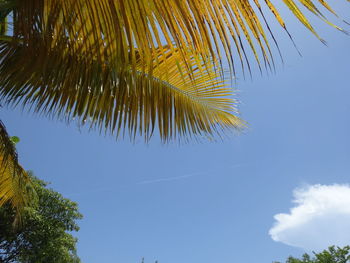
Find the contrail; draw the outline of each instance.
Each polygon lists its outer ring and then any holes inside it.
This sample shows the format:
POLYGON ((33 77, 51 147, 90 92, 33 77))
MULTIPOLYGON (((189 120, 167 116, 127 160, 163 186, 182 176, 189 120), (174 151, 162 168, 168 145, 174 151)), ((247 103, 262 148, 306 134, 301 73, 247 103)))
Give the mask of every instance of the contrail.
MULTIPOLYGON (((209 170, 200 172, 196 172, 188 174, 177 176, 171 177, 167 177, 149 180, 146 180, 142 181, 132 184, 123 185, 119 185, 115 187, 105 187, 92 190, 88 192, 74 193, 69 194, 69 196, 78 196, 86 194, 96 193, 103 192, 108 192, 116 190, 118 188, 126 188, 131 187, 134 185, 141 185, 154 184, 164 182, 174 181, 188 178, 205 174, 215 172, 216 169, 211 169, 209 170)), ((247 164, 245 163, 239 163, 233 165, 227 166, 230 168, 234 168, 244 166, 247 164)))
POLYGON ((207 172, 198 172, 196 173, 188 174, 180 176, 171 177, 161 178, 150 180, 140 181, 142 182, 137 183, 138 185, 149 184, 163 182, 172 181, 187 178, 202 174, 207 172))
MULTIPOLYGON (((173 181, 177 180, 184 179, 191 177, 200 175, 210 173, 214 171, 212 168, 211 170, 209 170, 201 172, 197 172, 189 174, 182 175, 180 176, 168 177, 142 181, 136 184, 139 185, 150 184, 164 182, 173 181)), ((241 166, 244 166, 244 164, 235 164, 228 167, 232 168, 239 167, 241 166)))

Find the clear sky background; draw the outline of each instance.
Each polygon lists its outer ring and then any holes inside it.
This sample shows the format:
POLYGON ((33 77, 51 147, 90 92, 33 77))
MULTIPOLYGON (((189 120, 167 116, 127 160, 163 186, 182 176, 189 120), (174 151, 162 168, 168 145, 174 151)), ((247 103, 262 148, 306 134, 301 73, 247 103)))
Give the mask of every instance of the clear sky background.
MULTIPOLYGON (((303 187, 307 197, 314 196, 308 185, 322 184, 326 187, 335 184, 348 184, 350 167, 350 66, 350 37, 312 19, 320 33, 329 43, 326 47, 288 16, 288 12, 285 8, 289 29, 304 57, 300 57, 281 29, 277 34, 285 61, 284 66, 277 61, 277 73, 261 76, 256 69, 252 80, 239 77, 235 86, 239 91, 241 117, 249 122, 249 127, 244 133, 217 143, 162 144, 156 137, 146 146, 140 138, 134 145, 127 140, 117 142, 113 137, 100 135, 96 132, 79 131, 76 126, 15 110, 1 108, 0 115, 10 134, 21 138, 18 148, 21 163, 27 169, 33 170, 36 176, 52 183, 51 187, 78 203, 84 219, 79 222, 81 229, 78 233, 78 253, 84 263, 139 263, 144 256, 146 263, 157 261, 161 263, 225 263, 240 262, 249 263, 283 261, 290 255, 299 256, 308 248, 297 248, 272 240, 269 231, 275 223, 274 215, 282 213, 289 213, 289 209, 297 205, 291 201, 302 197, 293 197, 293 190, 303 187)), ((333 202, 329 201, 330 211, 326 225, 338 224, 337 218, 350 219, 346 211, 333 209, 333 203, 342 200, 350 202, 347 186, 343 186, 344 194, 333 202)), ((315 237, 306 230, 295 232, 291 234, 300 239, 312 236, 310 242, 329 239, 328 235, 313 229, 315 237)), ((350 4, 339 0, 330 2, 343 17, 350 22, 350 4)), ((340 232, 344 236, 350 236, 350 226, 345 224, 340 232)))

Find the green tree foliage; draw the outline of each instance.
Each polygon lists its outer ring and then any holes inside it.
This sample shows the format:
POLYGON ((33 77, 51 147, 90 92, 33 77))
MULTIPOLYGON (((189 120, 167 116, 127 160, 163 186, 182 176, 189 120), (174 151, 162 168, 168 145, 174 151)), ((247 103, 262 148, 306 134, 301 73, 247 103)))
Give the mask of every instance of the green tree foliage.
MULTIPOLYGON (((286 263, 349 263, 350 261, 350 246, 347 246, 343 248, 332 246, 320 253, 314 253, 314 256, 310 256, 310 255, 305 253, 302 257, 301 259, 290 257, 287 259, 286 263)), ((279 262, 274 262, 277 263, 279 262)))
POLYGON ((79 230, 76 220, 81 219, 82 215, 78 211, 77 204, 68 199, 63 197, 60 193, 48 188, 46 183, 32 176, 30 176, 38 197, 37 207, 26 207, 23 216, 23 223, 19 228, 13 227, 13 222, 15 215, 15 210, 9 205, 0 207, 0 262, 7 263, 15 262, 22 263, 79 263, 80 261, 76 253, 76 245, 77 239, 72 236, 70 232, 79 230))

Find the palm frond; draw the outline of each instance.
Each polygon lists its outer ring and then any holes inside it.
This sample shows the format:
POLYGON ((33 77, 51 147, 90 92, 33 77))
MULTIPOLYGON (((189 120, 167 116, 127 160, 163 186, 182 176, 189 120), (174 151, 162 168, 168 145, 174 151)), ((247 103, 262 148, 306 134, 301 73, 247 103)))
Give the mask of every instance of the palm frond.
POLYGON ((7 132, 5 127, 0 120, 0 206, 10 203, 16 210, 20 214, 25 205, 29 203, 28 196, 29 192, 27 191, 30 184, 30 181, 28 176, 24 169, 19 165, 16 150, 7 132))
MULTIPOLYGON (((117 135, 126 131, 133 137, 139 132, 148 140, 157 122, 163 141, 179 136, 213 134, 229 127, 241 128, 243 123, 236 115, 235 102, 232 98, 232 91, 223 84, 221 61, 227 58, 231 72, 235 74, 236 56, 243 70, 250 67, 247 51, 251 50, 259 66, 272 67, 274 63, 267 30, 277 46, 278 44, 268 24, 263 9, 265 4, 281 26, 288 32, 283 18, 270 0, 167 0, 34 0, 17 0, 13 13, 13 31, 11 36, 3 36, 0 40, 0 100, 5 104, 19 104, 31 106, 37 111, 65 118, 69 120, 76 119, 117 135)), ((344 32, 341 28, 330 23, 321 11, 321 7, 328 13, 335 13, 325 0, 299 0, 300 4, 327 23, 344 32)), ((282 0, 298 20, 316 36, 323 41, 294 0, 282 0)))
MULTIPOLYGON (((152 61, 154 50, 164 45, 168 45, 171 49, 178 48, 182 50, 182 58, 183 62, 191 60, 194 50, 203 57, 210 56, 219 60, 223 58, 222 49, 233 69, 235 52, 242 63, 249 65, 245 50, 250 48, 260 66, 262 60, 268 66, 272 64, 272 54, 267 35, 266 29, 270 30, 266 21, 262 5, 266 5, 282 27, 287 30, 286 24, 271 0, 256 0, 252 1, 244 0, 127 0, 120 1, 112 0, 93 0, 89 1, 81 0, 52 0, 48 1, 38 0, 19 0, 14 20, 15 26, 14 36, 23 40, 28 45, 35 45, 38 37, 54 45, 63 39, 69 39, 70 52, 92 56, 102 64, 109 60, 109 56, 116 57, 129 64, 135 65, 137 58, 136 49, 144 61, 152 61)), ((325 0, 299 0, 301 6, 331 25, 340 30, 345 31, 327 20, 320 8, 324 8, 326 12, 335 13, 325 0)), ((296 0, 282 0, 300 22, 317 37, 322 40, 307 18, 296 0)))
POLYGON ((77 120, 83 125, 88 124, 103 131, 108 131, 118 136, 128 133, 132 139, 138 134, 145 137, 146 142, 150 138, 157 125, 162 139, 166 141, 172 138, 184 138, 191 135, 195 137, 209 137, 214 134, 219 134, 224 130, 234 128, 241 129, 245 123, 237 117, 236 102, 232 99, 233 93, 231 88, 227 87, 218 73, 212 68, 215 63, 203 61, 198 68, 198 58, 194 57, 185 65, 180 64, 181 50, 172 50, 168 47, 159 48, 154 55, 153 68, 146 72, 144 70, 146 64, 139 57, 135 65, 135 72, 132 65, 117 66, 121 61, 110 61, 110 65, 102 65, 96 61, 87 61, 83 58, 73 57, 61 57, 62 53, 52 50, 43 57, 41 51, 43 47, 38 47, 38 53, 32 57, 34 63, 28 64, 22 62, 26 52, 26 47, 18 47, 14 50, 8 43, 3 43, 0 47, 0 53, 4 59, 0 67, 0 96, 4 104, 15 105, 19 104, 31 106, 34 111, 58 117, 68 121, 77 120))

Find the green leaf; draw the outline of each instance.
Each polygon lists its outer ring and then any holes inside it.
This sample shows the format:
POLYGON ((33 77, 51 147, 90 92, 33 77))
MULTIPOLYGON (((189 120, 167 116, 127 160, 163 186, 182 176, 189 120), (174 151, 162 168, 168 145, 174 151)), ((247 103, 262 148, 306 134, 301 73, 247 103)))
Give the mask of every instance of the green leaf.
POLYGON ((13 137, 10 137, 11 142, 16 145, 16 144, 20 142, 20 138, 16 136, 11 136, 13 137))

